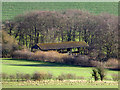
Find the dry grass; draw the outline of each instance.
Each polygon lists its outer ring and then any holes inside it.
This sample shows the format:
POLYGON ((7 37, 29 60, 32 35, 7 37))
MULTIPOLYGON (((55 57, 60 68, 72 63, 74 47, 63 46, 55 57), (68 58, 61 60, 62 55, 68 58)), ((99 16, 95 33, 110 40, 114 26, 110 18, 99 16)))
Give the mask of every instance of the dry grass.
POLYGON ((64 81, 56 80, 46 80, 38 81, 34 81, 28 80, 30 81, 25 81, 12 83, 6 82, 2 82, 3 85, 18 86, 41 86, 39 85, 46 86, 48 85, 53 86, 57 86, 55 85, 60 86, 64 85, 62 86, 67 85, 71 85, 69 86, 74 85, 72 86, 76 85, 80 85, 78 86, 85 85, 86 85, 87 88, 87 85, 97 86, 101 85, 99 86, 105 85, 109 86, 112 85, 117 86, 118 84, 118 82, 116 81, 97 81, 89 82, 85 80, 62 80, 64 81))
POLYGON ((22 51, 18 50, 20 51, 15 51, 13 54, 13 58, 22 59, 35 60, 49 62, 61 63, 65 63, 69 61, 70 63, 69 59, 70 61, 73 57, 68 55, 59 53, 56 51, 45 51, 47 52, 41 51, 36 51, 35 53, 28 51, 22 51))
POLYGON ((13 58, 22 59, 35 60, 47 62, 64 63, 63 64, 75 65, 86 66, 91 66, 91 65, 90 61, 89 61, 87 56, 83 55, 82 55, 78 57, 71 56, 66 54, 59 53, 56 51, 36 51, 35 53, 25 50, 22 51, 18 50, 20 51, 15 51, 13 54, 13 58))
POLYGON ((39 61, 39 59, 43 59, 43 61, 53 62, 62 63, 63 61, 63 59, 62 58, 67 56, 68 55, 58 53, 57 51, 45 51, 47 52, 42 51, 38 51, 34 53, 36 58, 37 56, 39 61))

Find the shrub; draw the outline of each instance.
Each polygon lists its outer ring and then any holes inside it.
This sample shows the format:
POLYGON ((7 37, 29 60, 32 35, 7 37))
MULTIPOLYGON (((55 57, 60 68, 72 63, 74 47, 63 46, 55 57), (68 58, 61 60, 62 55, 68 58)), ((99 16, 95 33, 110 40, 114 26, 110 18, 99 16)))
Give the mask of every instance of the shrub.
POLYGON ((102 82, 105 77, 105 73, 106 74, 104 69, 104 65, 101 64, 103 63, 99 64, 96 68, 91 71, 93 71, 92 75, 94 78, 96 82, 99 78, 99 76, 102 82))
POLYGON ((76 79, 76 75, 75 74, 71 74, 69 73, 67 74, 66 75, 66 79, 76 79))
POLYGON ((52 74, 49 73, 49 74, 45 72, 35 72, 32 77, 33 80, 40 80, 51 79, 52 78, 52 74))
POLYGON ((102 62, 97 61, 93 60, 90 60, 90 62, 91 66, 96 67, 102 65, 100 64, 104 65, 104 63, 102 62))
POLYGON ((31 79, 31 75, 29 74, 25 74, 24 77, 25 80, 30 80, 31 79))
POLYGON ((9 74, 9 79, 12 80, 16 79, 16 76, 11 74, 10 76, 9 74))
POLYGON ((104 66, 102 65, 100 66, 98 66, 97 69, 98 73, 100 76, 101 81, 103 81, 103 80, 105 77, 105 73, 104 66))
POLYGON ((57 79, 61 81, 65 80, 64 79, 64 77, 60 76, 58 76, 57 79))
POLYGON ((58 51, 48 51, 46 52, 42 51, 38 51, 36 52, 35 53, 35 57, 38 57, 38 60, 41 60, 45 61, 50 62, 63 63, 63 59, 62 58, 66 55, 56 52, 58 51))
POLYGON ((12 54, 13 59, 14 58, 21 59, 28 59, 28 60, 33 58, 30 57, 32 57, 34 53, 33 53, 29 51, 26 51, 18 50, 16 51, 12 54))
POLYGON ((52 79, 53 75, 52 73, 47 73, 47 79, 52 79))
POLYGON ((17 81, 22 81, 20 80, 24 81, 25 79, 25 74, 23 73, 18 73, 20 72, 16 73, 16 77, 17 81))
POLYGON ((2 73, 2 79, 4 80, 5 78, 5 80, 9 78, 9 75, 5 73, 2 73))
POLYGON ((41 80, 42 76, 39 72, 35 72, 33 75, 32 79, 35 80, 41 80))
POLYGON ((92 72, 92 76, 93 76, 95 81, 99 80, 99 78, 98 73, 96 69, 91 70, 94 72, 92 72))
POLYGON ((12 56, 14 58, 21 59, 34 60, 48 62, 60 63, 72 65, 87 66, 97 66, 101 64, 101 62, 97 61, 90 60, 89 61, 88 56, 84 55, 81 55, 76 57, 60 53, 59 53, 56 51, 37 51, 34 53, 27 50, 18 50, 14 52, 12 56))
POLYGON ((23 80, 21 81, 27 80, 31 80, 31 79, 35 80, 39 80, 52 79, 53 75, 52 73, 42 72, 37 72, 33 73, 32 77, 30 74, 26 74, 18 72, 18 74, 17 72, 15 76, 14 74, 9 75, 5 73, 3 73, 1 74, 1 78, 4 80, 8 80, 12 81, 16 80, 19 81, 23 80))
POLYGON ((74 63, 75 65, 86 66, 91 66, 91 65, 90 61, 89 61, 87 56, 85 55, 81 55, 77 57, 75 57, 74 63))
POLYGON ((70 56, 65 56, 63 57, 62 57, 64 65, 65 64, 74 65, 75 61, 74 57, 70 56))
POLYGON ((47 51, 49 52, 38 51, 34 53, 29 51, 25 51, 20 50, 16 51, 15 51, 12 56, 14 57, 12 58, 24 59, 37 60, 41 61, 50 62, 63 63, 63 59, 62 58, 66 55, 62 54, 61 54, 55 51, 47 51))
POLYGON ((111 68, 120 69, 119 66, 119 60, 114 58, 110 58, 112 59, 108 59, 105 63, 105 64, 107 68, 111 68))
POLYGON ((2 31, 2 57, 3 57, 7 58, 5 57, 11 57, 12 53, 16 50, 22 49, 22 46, 19 45, 17 41, 6 32, 2 30, 1 33, 2 31))

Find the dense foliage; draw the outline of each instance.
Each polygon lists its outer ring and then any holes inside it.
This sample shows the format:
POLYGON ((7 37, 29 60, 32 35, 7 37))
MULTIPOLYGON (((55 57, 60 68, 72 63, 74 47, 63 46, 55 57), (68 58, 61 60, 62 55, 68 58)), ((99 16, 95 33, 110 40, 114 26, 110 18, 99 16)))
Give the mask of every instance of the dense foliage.
POLYGON ((8 34, 6 34, 8 33, 4 31, 0 31, 1 34, 2 32, 2 41, 1 39, 2 47, 2 57, 11 57, 12 53, 16 50, 18 50, 22 49, 22 48, 15 39, 8 34))
POLYGON ((15 37, 20 43, 20 44, 25 45, 29 48, 35 44, 38 43, 58 42, 71 41, 84 41, 88 43, 90 47, 89 52, 90 50, 90 54, 91 59, 103 60, 107 59, 111 57, 117 58, 117 56, 118 50, 117 52, 118 44, 118 34, 117 27, 118 21, 117 23, 118 17, 116 16, 104 13, 102 14, 96 15, 92 15, 91 13, 78 10, 68 10, 59 12, 55 11, 35 11, 20 15, 14 18, 14 20, 4 22, 4 30, 5 30, 11 35, 15 37))

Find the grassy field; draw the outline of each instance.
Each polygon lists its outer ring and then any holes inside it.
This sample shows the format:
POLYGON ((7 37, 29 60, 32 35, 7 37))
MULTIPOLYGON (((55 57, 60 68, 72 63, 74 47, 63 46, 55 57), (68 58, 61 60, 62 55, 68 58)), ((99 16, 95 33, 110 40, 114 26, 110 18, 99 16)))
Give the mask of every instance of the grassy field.
MULTIPOLYGON (((2 72, 4 72, 8 74, 16 74, 17 72, 26 73, 32 74, 33 73, 36 71, 44 71, 52 73, 54 77, 55 76, 56 77, 62 73, 72 73, 77 75, 78 76, 82 76, 86 79, 84 80, 71 81, 69 80, 62 81, 52 80, 50 82, 50 80, 35 82, 37 81, 31 81, 28 83, 27 81, 21 82, 3 82, 3 88, 61 88, 87 88, 117 88, 119 83, 111 81, 108 80, 107 82, 106 80, 102 82, 98 81, 99 82, 89 82, 90 80, 92 69, 92 67, 82 67, 66 65, 51 63, 35 61, 22 60, 16 59, 15 59, 6 58, 2 59, 2 72)), ((107 76, 110 80, 111 77, 111 74, 119 72, 115 71, 106 70, 107 76)))
MULTIPOLYGON (((89 79, 91 77, 92 67, 82 67, 74 66, 66 65, 58 64, 43 62, 31 61, 23 60, 11 59, 7 58, 9 59, 3 59, 2 62, 2 72, 4 72, 8 74, 16 74, 18 72, 28 73, 31 74, 37 71, 43 71, 52 73, 54 76, 57 76, 63 73, 69 73, 76 74, 78 76, 82 76, 86 78, 87 79, 89 79)), ((114 73, 119 73, 116 71, 106 70, 106 71, 108 78, 111 78, 111 74, 114 73)))
POLYGON ((85 10, 95 14, 98 14, 103 12, 112 14, 117 15, 118 15, 118 3, 116 2, 3 2, 2 5, 2 17, 3 21, 8 19, 12 19, 17 15, 22 14, 29 11, 38 10, 50 10, 54 11, 71 9, 76 9, 85 10))

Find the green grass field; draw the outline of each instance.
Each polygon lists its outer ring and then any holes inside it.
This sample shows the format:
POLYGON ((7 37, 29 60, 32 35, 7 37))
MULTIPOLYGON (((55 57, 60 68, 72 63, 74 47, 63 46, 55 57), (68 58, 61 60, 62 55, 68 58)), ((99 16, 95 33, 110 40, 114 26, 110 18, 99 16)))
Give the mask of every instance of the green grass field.
MULTIPOLYGON (((69 80, 65 82, 55 81, 54 80, 47 84, 41 81, 42 82, 35 82, 33 81, 29 83, 25 81, 26 82, 4 82, 3 87, 4 88, 61 88, 59 87, 64 88, 87 88, 85 87, 90 88, 117 88, 118 86, 117 82, 109 81, 114 83, 110 83, 102 82, 103 83, 98 82, 88 83, 89 80, 91 76, 92 68, 93 67, 82 67, 66 65, 51 63, 45 62, 33 61, 23 60, 7 58, 3 58, 5 59, 2 59, 2 72, 9 74, 16 74, 17 72, 26 73, 32 74, 33 73, 36 71, 44 71, 52 73, 55 77, 61 74, 62 73, 72 73, 77 75, 78 76, 82 76, 84 77, 86 82, 81 82, 83 83, 78 82, 78 81, 71 84, 71 82, 69 80)), ((115 73, 119 73, 116 71, 114 71, 106 70, 107 76, 109 78, 111 78, 111 74, 115 73)))
MULTIPOLYGON (((91 77, 92 67, 85 67, 73 66, 67 65, 57 64, 44 62, 30 61, 25 60, 11 59, 7 58, 9 59, 3 59, 2 62, 2 72, 4 72, 8 74, 16 74, 17 72, 26 73, 32 74, 33 73, 37 71, 43 71, 52 73, 55 76, 57 76, 63 73, 69 73, 76 74, 78 76, 82 76, 86 78, 87 79, 89 79, 91 77)), ((111 78, 111 74, 114 73, 119 73, 116 71, 106 70, 106 71, 108 78, 111 78)))
POLYGON ((3 21, 9 19, 13 19, 16 15, 23 14, 23 13, 35 10, 49 10, 53 11, 72 9, 76 9, 88 11, 95 14, 98 14, 103 12, 112 14, 117 15, 118 15, 118 3, 116 2, 3 2, 2 5, 2 17, 3 21))

